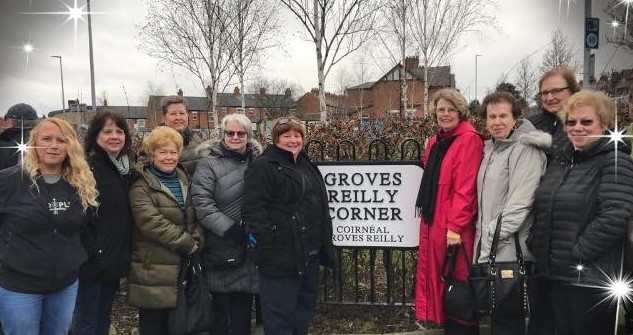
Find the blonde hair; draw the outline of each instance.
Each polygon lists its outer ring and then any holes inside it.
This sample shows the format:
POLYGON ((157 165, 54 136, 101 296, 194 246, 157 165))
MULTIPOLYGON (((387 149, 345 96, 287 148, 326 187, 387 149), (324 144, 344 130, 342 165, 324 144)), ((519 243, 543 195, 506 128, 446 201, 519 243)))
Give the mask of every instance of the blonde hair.
POLYGON ((586 106, 593 107, 602 127, 606 129, 613 129, 615 122, 615 106, 612 100, 607 95, 600 91, 581 90, 571 96, 561 111, 561 120, 566 121, 572 111, 576 108, 586 106))
POLYGON ((39 174, 39 157, 35 147, 35 143, 44 124, 51 123, 57 126, 61 131, 62 136, 66 142, 66 147, 67 155, 62 164, 62 178, 66 180, 71 186, 75 188, 81 202, 84 212, 91 206, 98 207, 99 204, 97 200, 98 194, 96 186, 96 182, 89 166, 85 158, 84 151, 77 137, 76 133, 66 121, 56 118, 47 118, 34 127, 30 133, 29 137, 28 146, 24 160, 24 167, 28 174, 34 186, 39 174))
POLYGON ((443 99, 449 102, 458 110, 461 120, 465 120, 467 118, 469 110, 467 101, 462 94, 458 91, 454 89, 445 88, 438 91, 433 95, 430 106, 430 109, 434 117, 436 117, 436 106, 440 99, 443 99))
POLYGON ((151 157, 156 149, 166 146, 172 143, 176 145, 178 153, 181 154, 183 147, 183 139, 181 134, 177 131, 169 127, 165 126, 158 126, 151 131, 143 141, 144 151, 151 157))

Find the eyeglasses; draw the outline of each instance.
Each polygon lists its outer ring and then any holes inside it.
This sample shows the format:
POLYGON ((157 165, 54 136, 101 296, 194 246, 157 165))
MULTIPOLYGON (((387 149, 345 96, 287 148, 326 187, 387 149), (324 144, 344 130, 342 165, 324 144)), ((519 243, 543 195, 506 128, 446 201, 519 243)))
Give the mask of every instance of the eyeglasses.
POLYGON ((231 138, 235 136, 236 135, 239 137, 237 138, 242 138, 246 137, 247 133, 244 131, 230 131, 228 130, 224 132, 226 136, 231 138))
POLYGON ((563 87, 561 88, 556 88, 549 90, 538 92, 538 95, 541 97, 546 97, 551 94, 553 96, 555 96, 559 94, 563 91, 567 89, 569 89, 569 87, 563 87))
POLYGON ((593 124, 595 120, 591 119, 575 120, 571 120, 567 119, 569 120, 565 120, 565 125, 568 127, 573 127, 577 125, 579 123, 583 126, 587 127, 592 125, 593 124))
POLYGON ((460 112, 456 109, 450 108, 446 109, 436 109, 435 113, 438 114, 446 114, 456 113, 460 112))

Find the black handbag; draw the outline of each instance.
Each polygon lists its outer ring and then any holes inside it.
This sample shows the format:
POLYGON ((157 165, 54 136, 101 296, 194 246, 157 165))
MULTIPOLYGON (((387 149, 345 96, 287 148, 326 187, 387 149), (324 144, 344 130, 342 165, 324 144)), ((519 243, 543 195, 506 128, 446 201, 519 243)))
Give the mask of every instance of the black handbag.
POLYGON ((206 263, 213 268, 220 269, 232 268, 237 267, 243 263, 246 255, 246 245, 239 245, 231 239, 227 237, 221 237, 213 233, 207 233, 205 236, 205 245, 207 246, 205 249, 204 255, 206 263))
POLYGON ((517 314, 523 313, 527 318, 530 312, 529 299, 529 281, 532 271, 532 264, 524 261, 517 232, 513 235, 516 251, 517 260, 512 262, 497 262, 496 257, 499 239, 501 220, 500 216, 497 223, 487 263, 480 263, 471 266, 469 279, 476 305, 476 309, 479 315, 490 315, 498 313, 517 314))
POLYGON ((194 255, 183 257, 178 280, 177 304, 175 308, 170 311, 168 320, 170 333, 172 335, 191 335, 210 331, 213 321, 212 306, 212 300, 203 271, 200 260, 200 256, 196 253, 194 255))
POLYGON ((455 248, 450 248, 447 250, 446 257, 442 270, 442 279, 445 283, 444 298, 444 310, 446 317, 469 322, 478 322, 478 315, 476 314, 475 303, 472 291, 468 281, 463 281, 453 277, 453 272, 455 265, 457 254, 462 253, 467 264, 470 264, 463 246, 455 248))

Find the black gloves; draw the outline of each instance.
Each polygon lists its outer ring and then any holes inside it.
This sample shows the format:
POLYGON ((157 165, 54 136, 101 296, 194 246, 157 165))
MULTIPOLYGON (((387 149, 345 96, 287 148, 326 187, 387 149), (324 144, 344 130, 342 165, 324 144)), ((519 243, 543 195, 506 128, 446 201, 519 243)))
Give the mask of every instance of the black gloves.
POLYGON ((233 224, 224 234, 224 237, 227 237, 231 239, 238 245, 242 245, 246 243, 246 236, 247 238, 246 232, 243 226, 237 224, 233 224))

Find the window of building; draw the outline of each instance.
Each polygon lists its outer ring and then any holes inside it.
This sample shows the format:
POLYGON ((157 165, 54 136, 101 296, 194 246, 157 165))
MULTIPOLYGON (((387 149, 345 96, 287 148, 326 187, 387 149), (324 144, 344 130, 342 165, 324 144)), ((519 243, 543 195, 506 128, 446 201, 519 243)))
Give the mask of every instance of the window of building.
POLYGON ((198 120, 198 113, 197 111, 193 111, 191 112, 192 120, 198 120))
POLYGON ((240 107, 238 107, 237 109, 236 107, 236 112, 239 114, 244 114, 244 109, 240 107))
POLYGON ((252 117, 255 116, 255 108, 249 108, 249 112, 248 115, 252 117))

